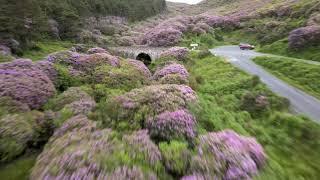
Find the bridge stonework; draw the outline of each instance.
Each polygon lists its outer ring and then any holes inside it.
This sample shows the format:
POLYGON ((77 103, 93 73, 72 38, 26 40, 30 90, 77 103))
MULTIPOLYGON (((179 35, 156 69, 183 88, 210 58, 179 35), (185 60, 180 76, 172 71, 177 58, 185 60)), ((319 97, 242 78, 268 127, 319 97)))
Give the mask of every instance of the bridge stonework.
POLYGON ((130 46, 128 47, 110 47, 109 49, 115 53, 116 54, 120 56, 127 57, 125 58, 137 59, 138 56, 143 53, 148 55, 150 56, 152 61, 159 58, 161 53, 170 48, 159 48, 155 47, 139 46, 130 46))

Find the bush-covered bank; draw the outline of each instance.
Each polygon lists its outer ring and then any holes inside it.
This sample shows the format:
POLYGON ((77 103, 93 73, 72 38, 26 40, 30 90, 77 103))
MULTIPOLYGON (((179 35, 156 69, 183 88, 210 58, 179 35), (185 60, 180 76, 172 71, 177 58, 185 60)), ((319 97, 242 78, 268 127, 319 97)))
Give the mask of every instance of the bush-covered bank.
MULTIPOLYGON (((27 47, 32 47, 33 41, 49 36, 59 39, 74 38, 80 33, 86 22, 85 19, 92 17, 98 19, 101 17, 110 16, 118 16, 125 17, 132 21, 141 20, 159 13, 166 9, 166 5, 165 0, 97 0, 93 1, 89 0, 84 0, 80 1, 76 0, 60 0, 56 1, 44 0, 30 0, 16 1, 4 0, 1 2, 0 15, 1 26, 0 29, 0 43, 9 46, 15 54, 20 54, 22 50, 27 47)), ((110 24, 105 23, 106 29, 107 30, 114 27, 106 27, 110 24)), ((119 17, 114 19, 118 21, 119 17)))
POLYGON ((320 159, 318 152, 320 148, 319 141, 320 129, 319 125, 306 118, 291 115, 286 113, 287 109, 287 105, 286 101, 276 96, 267 89, 264 85, 259 82, 258 78, 250 76, 233 67, 232 65, 220 58, 210 56, 203 59, 199 59, 195 56, 192 58, 197 59, 192 65, 188 66, 191 76, 195 78, 197 83, 194 86, 199 97, 201 109, 197 117, 199 124, 200 132, 211 131, 216 131, 227 128, 232 129, 239 133, 254 136, 262 144, 266 151, 268 158, 268 164, 264 171, 255 179, 297 179, 295 178, 317 179, 319 175, 319 168, 317 165, 320 159), (258 99, 259 95, 264 95, 266 99, 262 98, 258 99), (263 101, 267 99, 268 103, 263 101))
POLYGON ((297 87, 304 91, 309 93, 314 96, 320 98, 320 65, 304 63, 297 60, 291 58, 281 57, 274 57, 266 56, 264 57, 257 57, 253 59, 256 63, 262 66, 269 71, 280 78, 292 85, 297 87))
POLYGON ((286 39, 282 39, 271 44, 263 46, 258 49, 259 52, 274 54, 285 56, 289 57, 298 58, 315 61, 320 61, 320 45, 316 45, 308 47, 307 47, 301 50, 295 51, 290 50, 288 46, 288 40, 286 39))

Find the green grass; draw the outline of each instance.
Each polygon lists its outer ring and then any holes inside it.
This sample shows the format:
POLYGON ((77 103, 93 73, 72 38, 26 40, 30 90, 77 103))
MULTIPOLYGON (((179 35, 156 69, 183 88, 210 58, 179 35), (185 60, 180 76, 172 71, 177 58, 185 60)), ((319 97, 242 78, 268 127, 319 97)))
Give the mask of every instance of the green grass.
POLYGON ((36 160, 37 154, 34 154, 30 155, 21 157, 16 160, 13 161, 8 164, 0 166, 0 175, 1 179, 6 180, 28 180, 30 172, 36 160))
POLYGON ((49 54, 57 51, 66 50, 72 47, 72 43, 68 41, 40 41, 42 42, 37 42, 34 48, 29 50, 24 51, 22 57, 31 59, 35 61, 40 60, 47 56, 49 54))
POLYGON ((260 52, 268 53, 285 56, 296 58, 306 59, 308 60, 319 61, 320 63, 320 44, 319 46, 315 46, 307 47, 306 48, 299 51, 294 51, 289 49, 288 46, 288 41, 287 39, 284 39, 277 41, 269 45, 264 46, 259 49, 260 52))
POLYGON ((227 129, 232 129, 241 134, 255 137, 263 146, 268 156, 268 163, 261 173, 256 179, 317 179, 320 175, 320 167, 317 165, 320 160, 320 145, 319 143, 320 129, 319 125, 304 117, 294 116, 287 113, 287 107, 285 101, 268 90, 265 85, 253 79, 256 79, 234 67, 232 65, 220 58, 211 56, 203 59, 198 59, 195 57, 196 61, 192 64, 188 65, 191 75, 197 80, 198 84, 194 86, 200 100, 200 109, 196 114, 199 125, 199 130, 202 134, 207 131, 217 131, 227 129), (268 97, 271 106, 265 111, 258 113, 252 113, 242 110, 241 106, 243 95, 249 92, 256 94, 263 94, 268 97))
POLYGON ((254 60, 256 63, 262 66, 276 76, 294 86, 320 99, 320 65, 310 64, 299 61, 291 58, 281 57, 273 57, 266 56, 262 57, 256 57, 254 60))

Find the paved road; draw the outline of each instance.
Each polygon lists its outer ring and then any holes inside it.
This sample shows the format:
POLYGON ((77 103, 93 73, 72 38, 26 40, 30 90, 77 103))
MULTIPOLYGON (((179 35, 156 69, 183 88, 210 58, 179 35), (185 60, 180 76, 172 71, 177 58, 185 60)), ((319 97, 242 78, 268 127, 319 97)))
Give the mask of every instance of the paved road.
POLYGON ((263 69, 263 68, 255 64, 251 59, 257 56, 266 55, 264 54, 258 53, 254 51, 246 51, 240 50, 238 46, 223 46, 215 49, 209 50, 214 54, 225 57, 234 65, 247 72, 251 74, 257 75, 260 77, 261 81, 265 83, 271 90, 281 96, 285 97, 289 99, 291 103, 291 110, 296 113, 303 114, 320 123, 320 100, 319 100, 296 88, 290 85, 279 79, 263 69))

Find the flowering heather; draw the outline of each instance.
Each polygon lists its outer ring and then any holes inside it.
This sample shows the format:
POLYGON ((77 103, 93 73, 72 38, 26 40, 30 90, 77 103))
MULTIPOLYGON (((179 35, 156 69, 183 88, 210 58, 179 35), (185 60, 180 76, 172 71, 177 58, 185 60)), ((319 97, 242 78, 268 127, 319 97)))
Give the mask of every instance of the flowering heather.
POLYGON ((87 51, 89 55, 90 54, 103 53, 109 54, 105 49, 98 47, 94 47, 96 48, 92 48, 87 51))
MULTIPOLYGON (((128 152, 130 153, 134 153, 138 152, 144 155, 146 160, 150 163, 150 164, 155 165, 159 164, 162 158, 161 155, 161 153, 158 148, 152 141, 149 136, 147 130, 141 130, 136 132, 135 132, 130 135, 124 136, 123 141, 127 144, 132 148, 132 152, 128 152)), ((136 154, 132 154, 132 156, 136 156, 136 154)))
POLYGON ((191 167, 191 172, 203 174, 205 176, 222 176, 216 179, 251 179, 253 176, 258 174, 258 170, 265 164, 266 156, 263 149, 261 145, 257 143, 255 139, 241 136, 234 132, 230 130, 220 131, 222 132, 212 133, 208 133, 210 134, 200 136, 200 140, 198 150, 198 154, 193 159, 191 167))
POLYGON ((165 66, 161 69, 156 71, 153 76, 153 79, 158 80, 168 75, 174 74, 178 74, 179 75, 183 78, 187 80, 189 76, 189 74, 188 72, 183 65, 175 63, 173 63, 165 66))
POLYGON ((147 134, 138 132, 134 134, 124 137, 122 141, 118 139, 116 133, 109 129, 100 130, 93 126, 91 122, 84 122, 89 120, 84 117, 75 117, 74 121, 71 119, 64 123, 72 126, 62 126, 63 129, 59 135, 55 134, 51 139, 39 156, 31 174, 31 179, 106 179, 123 179, 129 176, 129 179, 157 179, 156 174, 162 175, 165 174, 164 169, 159 159, 159 151, 156 145, 149 140, 147 134), (80 129, 76 126, 80 122, 80 129), (128 143, 134 143, 129 145, 128 143))
POLYGON ((27 146, 27 143, 31 141, 33 139, 34 135, 34 131, 32 126, 26 120, 21 117, 23 116, 15 115, 9 115, 2 117, 0 120, 0 162, 3 162, 8 161, 19 155, 24 151, 27 146))
POLYGON ((66 65, 75 65, 77 64, 76 61, 82 55, 78 53, 70 51, 60 51, 51 54, 46 57, 46 60, 52 63, 57 64, 55 63, 66 65))
POLYGON ((193 27, 191 31, 191 33, 198 35, 205 34, 206 34, 206 31, 203 29, 199 27, 193 27))
POLYGON ((54 64, 48 61, 37 61, 35 65, 43 72, 47 75, 52 82, 56 82, 58 74, 58 73, 54 67, 54 64))
POLYGON ((195 131, 195 126, 196 122, 194 117, 185 109, 181 109, 183 110, 179 110, 172 112, 168 112, 168 111, 160 114, 153 118, 149 118, 147 122, 147 127, 149 130, 151 137, 158 140, 167 140, 169 141, 175 139, 183 139, 190 140, 194 138, 196 136, 195 131))
POLYGON ((161 46, 170 46, 175 45, 180 41, 182 36, 182 32, 171 27, 164 28, 160 27, 156 27, 144 35, 142 43, 146 44, 146 45, 158 47, 161 46))
POLYGON ((132 59, 128 59, 128 63, 136 68, 141 72, 147 77, 151 77, 151 73, 147 66, 141 61, 132 59))
POLYGON ((184 47, 173 47, 165 51, 159 56, 164 57, 170 56, 168 57, 173 57, 178 60, 182 61, 186 60, 189 54, 189 49, 184 47))
POLYGON ((311 45, 320 43, 320 26, 308 26, 306 27, 302 27, 297 29, 290 32, 289 39, 289 47, 292 49, 298 50, 311 45))
POLYGON ((83 114, 89 114, 96 106, 96 102, 91 98, 89 99, 82 99, 78 101, 76 101, 66 105, 65 108, 69 109, 74 115, 83 114))
POLYGON ((97 180, 126 180, 130 179, 143 180, 156 180, 158 179, 156 175, 155 174, 151 172, 144 174, 144 173, 141 169, 141 168, 134 166, 129 168, 128 166, 117 167, 113 172, 106 174, 100 174, 97 180))
POLYGON ((96 67, 107 64, 111 66, 115 67, 119 66, 120 62, 119 58, 116 57, 109 54, 103 53, 97 53, 95 54, 94 54, 82 56, 81 57, 77 59, 75 69, 87 72, 90 71, 94 70, 96 67))
POLYGON ((46 74, 45 74, 34 65, 31 60, 17 59, 12 62, 8 63, 4 63, 0 64, 0 97, 7 96, 11 97, 13 99, 21 102, 27 104, 30 108, 35 109, 39 108, 45 103, 46 103, 49 98, 55 94, 55 89, 53 84, 46 74))
POLYGON ((185 84, 183 85, 187 85, 189 84, 189 80, 179 74, 169 74, 157 80, 158 83, 161 84, 174 84, 181 85, 185 84))
POLYGON ((30 109, 28 105, 12 99, 11 97, 0 97, 0 117, 2 114, 11 113, 15 113, 26 112, 30 111, 30 109))
POLYGON ((119 44, 121 46, 131 46, 135 44, 134 39, 132 37, 128 36, 123 36, 119 38, 117 44, 119 44))
POLYGON ((96 127, 96 123, 92 121, 88 120, 88 119, 86 116, 82 115, 77 115, 65 121, 63 125, 57 129, 55 131, 51 139, 56 139, 64 135, 69 132, 74 131, 80 131, 82 132, 87 131, 91 131, 95 129, 96 127))
POLYGON ((240 23, 238 20, 238 19, 232 17, 226 16, 217 16, 205 15, 201 15, 197 17, 196 16, 196 21, 201 22, 203 22, 210 26, 210 27, 215 28, 232 29, 239 27, 240 23))
POLYGON ((69 107, 71 110, 77 114, 82 112, 86 114, 89 111, 95 107, 95 103, 93 99, 85 92, 80 88, 78 87, 72 87, 67 90, 63 92, 63 93, 52 99, 51 99, 47 105, 47 108, 56 111, 60 110, 65 107, 69 107))
POLYGON ((148 72, 145 66, 146 65, 136 66, 139 64, 133 65, 127 61, 121 61, 120 66, 118 67, 113 67, 109 65, 101 66, 97 67, 93 73, 93 78, 95 83, 98 83, 106 85, 107 87, 114 88, 120 88, 126 90, 130 90, 136 88, 138 88, 144 85, 146 85, 150 83, 150 76, 146 76, 144 72, 148 72))
POLYGON ((171 85, 157 85, 147 86, 139 89, 135 89, 123 95, 114 98, 114 103, 118 104, 124 109, 123 113, 127 112, 124 110, 135 111, 139 111, 140 108, 146 107, 150 108, 152 114, 158 114, 167 111, 173 111, 182 108, 186 108, 189 103, 195 103, 197 99, 195 92, 191 88, 187 86, 170 84, 171 85))

